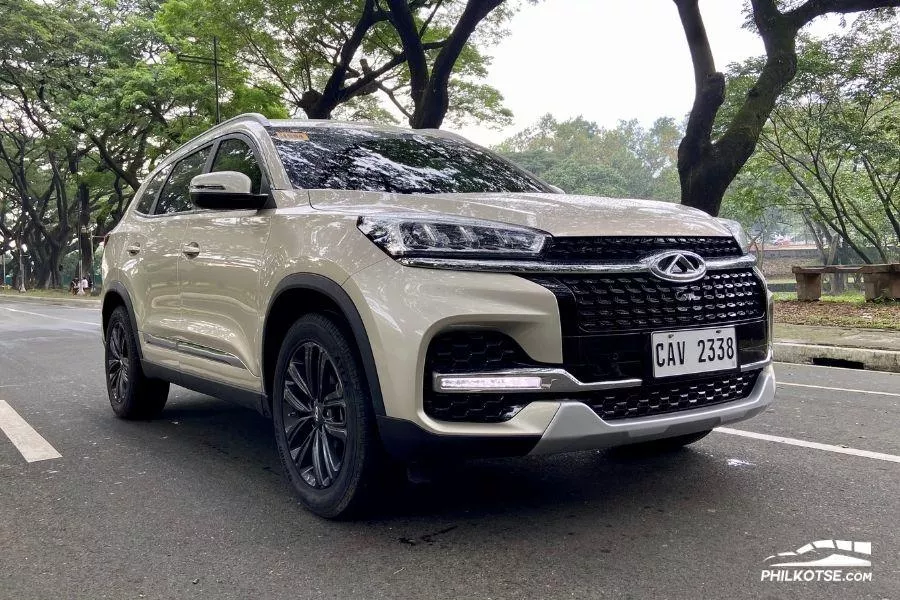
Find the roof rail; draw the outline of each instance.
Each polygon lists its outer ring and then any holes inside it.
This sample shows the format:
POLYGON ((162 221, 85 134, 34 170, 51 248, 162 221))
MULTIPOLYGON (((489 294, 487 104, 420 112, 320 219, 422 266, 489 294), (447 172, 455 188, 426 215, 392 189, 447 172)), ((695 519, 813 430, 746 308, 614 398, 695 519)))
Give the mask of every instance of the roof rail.
POLYGON ((265 127, 270 126, 269 120, 264 115, 257 113, 244 113, 228 119, 216 125, 214 128, 227 124, 239 121, 250 120, 256 121, 261 125, 265 127))
POLYGON ((254 121, 264 127, 270 127, 270 122, 264 115, 257 113, 245 113, 240 115, 230 118, 212 127, 196 137, 180 145, 168 154, 167 158, 176 155, 181 152, 184 148, 202 140, 205 140, 220 129, 226 125, 242 121, 254 121))

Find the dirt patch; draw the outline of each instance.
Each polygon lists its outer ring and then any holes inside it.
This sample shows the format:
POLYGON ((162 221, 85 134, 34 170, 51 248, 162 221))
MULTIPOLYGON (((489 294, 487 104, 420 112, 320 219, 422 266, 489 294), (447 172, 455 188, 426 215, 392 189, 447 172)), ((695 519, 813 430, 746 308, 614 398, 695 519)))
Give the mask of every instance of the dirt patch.
POLYGON ((882 303, 823 302, 775 301, 775 321, 788 324, 813 325, 896 330, 900 331, 900 302, 882 303))

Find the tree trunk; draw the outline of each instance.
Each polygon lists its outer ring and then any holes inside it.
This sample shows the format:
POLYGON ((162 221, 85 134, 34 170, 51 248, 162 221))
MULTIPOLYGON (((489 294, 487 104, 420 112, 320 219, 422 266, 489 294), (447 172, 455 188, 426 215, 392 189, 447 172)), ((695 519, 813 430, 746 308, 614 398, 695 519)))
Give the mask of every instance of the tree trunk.
POLYGON ((92 280, 93 252, 93 247, 90 226, 90 215, 91 217, 89 187, 83 183, 78 186, 78 204, 79 208, 78 231, 78 240, 81 262, 81 272, 86 276, 90 274, 92 280))
POLYGON ((724 195, 739 169, 743 166, 743 162, 739 165, 731 165, 730 169, 718 164, 716 158, 704 155, 715 151, 711 148, 706 154, 687 158, 683 161, 679 160, 678 168, 681 185, 681 204, 699 209, 712 215, 718 215, 724 195))
POLYGON ((60 271, 61 251, 55 247, 51 247, 45 264, 47 275, 46 283, 47 287, 58 287, 61 285, 60 278, 60 271))
POLYGON ((782 13, 776 0, 750 0, 753 22, 764 43, 767 59, 755 84, 722 134, 714 142, 712 138, 714 120, 724 100, 724 75, 716 71, 711 48, 699 8, 698 0, 674 0, 690 51, 695 78, 695 99, 678 155, 678 169, 681 183, 683 203, 714 215, 718 214, 725 191, 754 151, 759 138, 780 94, 795 76, 797 71, 796 42, 797 33, 813 19, 828 14, 845 14, 878 8, 900 5, 900 0, 807 0, 782 13))

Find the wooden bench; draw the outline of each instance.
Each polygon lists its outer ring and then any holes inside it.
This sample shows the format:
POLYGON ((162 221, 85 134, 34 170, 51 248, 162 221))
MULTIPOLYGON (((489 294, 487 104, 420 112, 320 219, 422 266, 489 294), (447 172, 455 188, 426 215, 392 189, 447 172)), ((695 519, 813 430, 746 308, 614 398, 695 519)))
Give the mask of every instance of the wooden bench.
POLYGON ((808 267, 793 266, 792 270, 797 282, 797 288, 798 300, 809 301, 817 301, 822 297, 822 274, 840 274, 853 273, 862 275, 865 289, 865 300, 870 301, 881 298, 900 300, 900 262, 889 264, 812 266, 808 267))

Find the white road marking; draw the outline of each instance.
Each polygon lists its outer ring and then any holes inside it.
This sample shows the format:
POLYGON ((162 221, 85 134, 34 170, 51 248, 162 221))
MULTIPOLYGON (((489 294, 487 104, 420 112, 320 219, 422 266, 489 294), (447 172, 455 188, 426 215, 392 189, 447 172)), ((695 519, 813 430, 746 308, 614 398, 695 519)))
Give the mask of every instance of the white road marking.
POLYGON ((733 435, 797 446, 862 457, 892 462, 900 463, 900 456, 851 448, 796 439, 741 430, 722 427, 713 430, 718 432, 733 435))
POLYGON ((1 309, 13 312, 46 318, 55 319, 64 321, 100 327, 99 323, 93 322, 89 322, 48 315, 15 309, 3 306, 0 306, 1 309))
POLYGON ((900 393, 883 392, 877 391, 853 389, 842 388, 822 386, 807 384, 781 382, 777 382, 777 386, 789 386, 820 389, 834 391, 864 394, 868 394, 888 396, 900 397, 900 393))
POLYGON ((0 400, 0 428, 26 460, 28 463, 50 459, 61 458, 61 454, 38 433, 5 401, 0 400))

